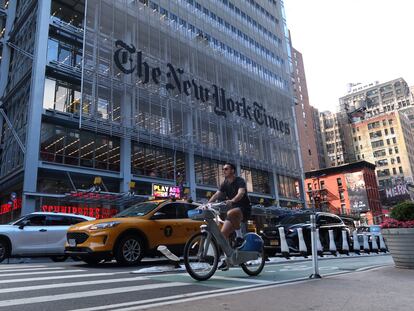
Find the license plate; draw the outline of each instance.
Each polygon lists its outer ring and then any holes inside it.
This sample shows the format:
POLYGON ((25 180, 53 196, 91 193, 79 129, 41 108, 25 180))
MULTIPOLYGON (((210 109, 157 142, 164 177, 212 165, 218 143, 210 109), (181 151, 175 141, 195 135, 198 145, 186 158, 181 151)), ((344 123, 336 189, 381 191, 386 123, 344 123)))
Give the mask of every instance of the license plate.
POLYGON ((75 239, 69 239, 68 242, 69 246, 72 247, 76 247, 77 244, 75 239))
POLYGON ((279 241, 277 240, 270 240, 270 245, 273 246, 278 246, 279 245, 279 241))

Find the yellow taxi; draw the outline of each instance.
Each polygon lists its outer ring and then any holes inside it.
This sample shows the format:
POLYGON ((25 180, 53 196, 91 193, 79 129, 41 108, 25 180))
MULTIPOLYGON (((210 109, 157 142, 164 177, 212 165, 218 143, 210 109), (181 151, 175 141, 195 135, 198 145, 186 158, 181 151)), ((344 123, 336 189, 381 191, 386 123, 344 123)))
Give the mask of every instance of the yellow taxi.
POLYGON ((109 260, 115 258, 118 263, 124 265, 136 265, 145 256, 158 254, 156 250, 159 245, 165 245, 176 254, 181 254, 185 244, 192 235, 200 230, 202 222, 194 220, 188 218, 187 214, 189 210, 197 208, 200 204, 179 200, 155 200, 138 203, 114 216, 113 218, 85 222, 69 227, 67 234, 67 241, 65 247, 65 253, 70 256, 79 258, 89 264, 96 264, 104 260, 109 260))

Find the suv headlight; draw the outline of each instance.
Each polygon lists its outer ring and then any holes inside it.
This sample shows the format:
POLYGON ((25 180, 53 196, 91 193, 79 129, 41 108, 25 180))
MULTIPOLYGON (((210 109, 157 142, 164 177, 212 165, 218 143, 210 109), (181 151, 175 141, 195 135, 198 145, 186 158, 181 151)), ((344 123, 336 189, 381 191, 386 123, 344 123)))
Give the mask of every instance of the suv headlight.
POLYGON ((105 229, 112 228, 120 224, 120 222, 112 221, 113 222, 108 222, 96 224, 91 226, 89 229, 92 230, 100 230, 105 229))

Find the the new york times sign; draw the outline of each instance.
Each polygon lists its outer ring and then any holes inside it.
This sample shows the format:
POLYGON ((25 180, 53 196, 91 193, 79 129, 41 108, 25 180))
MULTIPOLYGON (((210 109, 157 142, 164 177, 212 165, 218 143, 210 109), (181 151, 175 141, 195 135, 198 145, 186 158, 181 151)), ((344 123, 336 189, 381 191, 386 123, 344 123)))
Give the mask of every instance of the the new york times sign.
POLYGON ((174 91, 187 96, 192 96, 199 101, 208 103, 211 99, 214 106, 214 111, 217 115, 225 117, 230 113, 254 122, 261 126, 265 126, 276 130, 290 136, 290 127, 289 123, 279 120, 273 116, 267 114, 265 108, 260 104, 254 101, 251 106, 247 103, 245 97, 238 100, 227 97, 225 89, 213 84, 209 86, 200 85, 193 79, 183 79, 184 75, 184 70, 176 67, 169 63, 163 71, 160 67, 151 68, 149 64, 143 60, 142 51, 137 51, 133 44, 129 45, 118 39, 115 43, 117 49, 114 54, 114 61, 119 70, 125 74, 136 74, 141 80, 143 84, 151 83, 160 84, 161 76, 165 74, 169 78, 166 87, 167 91, 174 91))

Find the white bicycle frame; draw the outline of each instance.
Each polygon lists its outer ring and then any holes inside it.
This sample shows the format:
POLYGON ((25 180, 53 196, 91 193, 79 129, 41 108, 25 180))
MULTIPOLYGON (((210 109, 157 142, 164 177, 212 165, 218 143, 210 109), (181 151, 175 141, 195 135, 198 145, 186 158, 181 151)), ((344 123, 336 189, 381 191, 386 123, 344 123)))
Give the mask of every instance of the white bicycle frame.
POLYGON ((205 246, 200 249, 203 253, 198 255, 202 255, 203 257, 207 256, 212 236, 218 245, 223 251, 226 257, 227 263, 232 266, 236 266, 245 263, 249 261, 258 259, 261 254, 257 252, 251 251, 243 251, 236 249, 232 248, 228 241, 222 234, 219 228, 220 218, 220 209, 226 207, 225 203, 208 203, 197 208, 205 212, 197 218, 203 220, 208 224, 204 224, 200 227, 202 232, 207 234, 205 246))

